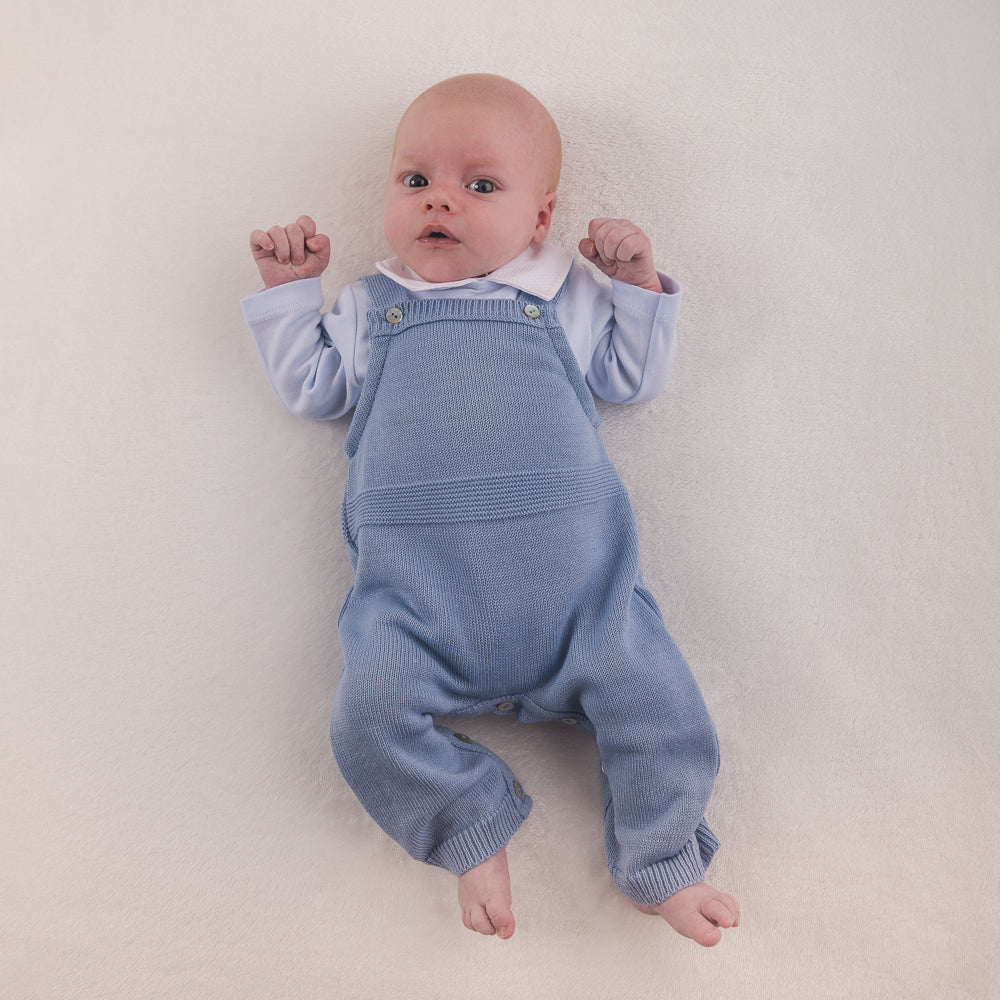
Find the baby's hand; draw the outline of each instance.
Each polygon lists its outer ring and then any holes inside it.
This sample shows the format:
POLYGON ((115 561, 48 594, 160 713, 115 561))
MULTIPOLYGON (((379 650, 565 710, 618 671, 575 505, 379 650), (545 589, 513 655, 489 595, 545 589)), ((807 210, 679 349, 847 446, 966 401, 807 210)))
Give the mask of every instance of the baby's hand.
POLYGON ((579 243, 580 253, 589 260, 602 272, 609 277, 658 292, 663 290, 652 259, 652 250, 650 241, 643 231, 628 220, 599 218, 591 221, 589 225, 589 236, 579 243))
POLYGON ((250 238, 250 246, 264 285, 268 288, 299 279, 320 276, 327 266, 330 258, 330 241, 328 237, 316 232, 316 225, 310 217, 302 215, 292 224, 285 227, 273 226, 266 232, 255 229, 250 238))

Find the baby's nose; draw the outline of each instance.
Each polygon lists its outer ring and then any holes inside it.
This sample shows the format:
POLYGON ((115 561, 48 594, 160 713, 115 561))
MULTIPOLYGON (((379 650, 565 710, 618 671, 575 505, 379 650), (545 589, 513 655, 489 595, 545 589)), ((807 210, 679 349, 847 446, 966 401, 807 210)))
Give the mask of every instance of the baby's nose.
POLYGON ((432 210, 451 211, 453 202, 444 189, 436 188, 429 190, 426 196, 425 209, 432 210))

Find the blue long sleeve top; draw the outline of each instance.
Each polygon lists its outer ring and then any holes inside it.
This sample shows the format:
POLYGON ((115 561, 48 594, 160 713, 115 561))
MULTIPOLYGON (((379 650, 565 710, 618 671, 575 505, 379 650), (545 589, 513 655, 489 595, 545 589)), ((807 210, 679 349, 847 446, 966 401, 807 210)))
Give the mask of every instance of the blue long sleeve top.
MULTIPOLYGON (((549 302, 563 289, 556 310, 571 348, 593 394, 613 402, 644 402, 657 396, 666 383, 676 350, 676 325, 682 291, 674 280, 660 273, 661 294, 615 280, 608 285, 595 279, 591 268, 563 249, 547 243, 532 248, 488 276, 447 283, 426 283, 395 258, 376 265, 399 285, 401 301, 421 297, 478 297, 515 298, 521 290, 549 302)), ((367 369, 369 342, 366 314, 370 305, 364 285, 358 281, 342 289, 330 311, 322 314, 323 296, 319 277, 283 284, 243 298, 242 305, 270 380, 280 400, 292 414, 315 419, 334 419, 346 413, 358 402, 367 369)))

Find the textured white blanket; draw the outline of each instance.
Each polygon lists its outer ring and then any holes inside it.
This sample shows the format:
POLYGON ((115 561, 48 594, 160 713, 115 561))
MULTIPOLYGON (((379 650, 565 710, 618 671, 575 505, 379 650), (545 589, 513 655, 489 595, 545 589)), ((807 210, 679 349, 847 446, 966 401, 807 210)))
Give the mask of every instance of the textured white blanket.
POLYGON ((623 2, 365 3, 135 5, 24 5, 5 26, 3 393, 0 767, 0 984, 17 1000, 361 998, 988 998, 997 983, 1000 532, 998 416, 1000 11, 988 0, 858 3, 623 2), (284 415, 266 384, 236 302, 257 284, 245 242, 251 229, 311 213, 335 239, 328 295, 384 257, 379 198, 395 119, 412 95, 441 77, 468 70, 499 71, 535 90, 563 127, 566 163, 552 238, 574 247, 593 215, 631 216, 651 234, 660 265, 685 287, 679 359, 666 393, 648 406, 603 409, 605 440, 639 512, 645 576, 700 681, 721 736, 724 761, 708 817, 723 843, 711 877, 743 901, 743 926, 710 952, 683 941, 618 897, 604 868, 595 747, 579 732, 486 719, 461 725, 512 763, 536 807, 510 847, 518 931, 510 943, 478 938, 461 928, 451 876, 413 863, 366 818, 334 767, 324 728, 340 661, 334 620, 351 575, 338 533, 345 424, 311 425, 284 415))

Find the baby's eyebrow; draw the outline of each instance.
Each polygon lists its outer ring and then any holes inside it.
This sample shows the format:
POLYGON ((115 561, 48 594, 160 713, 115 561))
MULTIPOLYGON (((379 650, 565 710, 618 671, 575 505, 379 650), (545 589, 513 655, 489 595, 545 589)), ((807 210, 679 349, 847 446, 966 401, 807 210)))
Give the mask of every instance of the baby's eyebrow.
POLYGON ((496 161, 482 161, 470 164, 468 168, 468 172, 477 174, 481 173, 494 174, 502 170, 501 165, 496 161))
MULTIPOLYGON (((494 180, 499 180, 500 176, 506 173, 503 163, 499 160, 484 159, 471 162, 462 166, 462 173, 468 177, 488 177, 494 180)), ((393 175, 402 176, 412 173, 418 173, 428 176, 434 171, 435 166, 427 157, 415 157, 397 158, 393 164, 393 175)))

